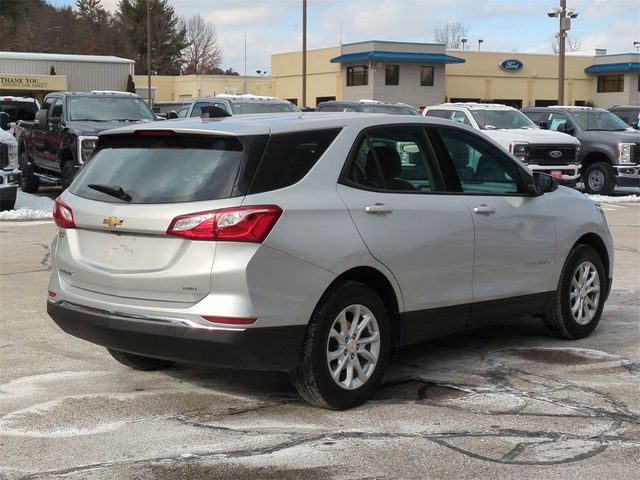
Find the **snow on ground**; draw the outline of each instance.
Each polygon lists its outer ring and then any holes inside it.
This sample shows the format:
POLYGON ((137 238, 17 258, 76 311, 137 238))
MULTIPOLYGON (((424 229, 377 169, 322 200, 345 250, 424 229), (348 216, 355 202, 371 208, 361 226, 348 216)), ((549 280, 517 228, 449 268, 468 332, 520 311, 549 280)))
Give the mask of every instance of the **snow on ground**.
POLYGON ((585 194, 585 196, 595 202, 600 203, 640 203, 640 195, 613 196, 595 195, 585 194))
MULTIPOLYGON (((52 218, 52 210, 53 200, 46 196, 41 196, 25 193, 18 189, 15 210, 0 212, 0 221, 24 221, 50 219, 52 218)), ((640 203, 640 195, 635 194, 620 196, 609 196, 585 194, 586 197, 598 203, 610 204, 627 203, 640 203)))
POLYGON ((0 212, 0 221, 19 221, 52 219, 52 210, 53 200, 48 197, 25 193, 18 188, 16 202, 14 210, 0 212))

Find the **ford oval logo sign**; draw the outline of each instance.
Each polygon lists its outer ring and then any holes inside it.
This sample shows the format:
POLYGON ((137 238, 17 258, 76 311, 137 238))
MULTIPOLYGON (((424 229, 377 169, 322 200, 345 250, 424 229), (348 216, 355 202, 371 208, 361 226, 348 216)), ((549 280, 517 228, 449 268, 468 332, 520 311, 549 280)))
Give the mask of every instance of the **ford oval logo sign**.
POLYGON ((510 72, 514 72, 518 71, 522 69, 524 65, 522 61, 515 59, 506 59, 499 63, 500 68, 504 71, 510 72))
POLYGON ((549 156, 554 159, 558 159, 562 157, 562 151, 557 150, 553 150, 549 152, 549 156))

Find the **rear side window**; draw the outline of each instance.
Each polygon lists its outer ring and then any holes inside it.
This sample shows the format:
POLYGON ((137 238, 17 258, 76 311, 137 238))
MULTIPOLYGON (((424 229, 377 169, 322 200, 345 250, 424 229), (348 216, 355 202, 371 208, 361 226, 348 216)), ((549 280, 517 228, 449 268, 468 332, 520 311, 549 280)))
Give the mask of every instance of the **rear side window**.
POLYGON ((265 152, 248 193, 253 194, 279 189, 295 184, 307 174, 323 154, 339 133, 341 129, 329 129, 331 130, 312 131, 273 135, 270 139, 265 152))
POLYGON ((99 148, 72 184, 70 191, 81 197, 108 202, 124 202, 128 201, 96 189, 95 185, 117 189, 121 188, 131 199, 128 203, 143 204, 172 203, 211 200, 231 197, 242 159, 243 146, 237 138, 174 135, 154 137, 129 135, 102 138, 99 148))
POLYGON ((31 121, 35 119, 35 114, 38 109, 36 103, 34 102, 8 101, 8 102, 3 101, 0 105, 0 111, 8 113, 12 122, 15 122, 19 120, 24 120, 31 121))

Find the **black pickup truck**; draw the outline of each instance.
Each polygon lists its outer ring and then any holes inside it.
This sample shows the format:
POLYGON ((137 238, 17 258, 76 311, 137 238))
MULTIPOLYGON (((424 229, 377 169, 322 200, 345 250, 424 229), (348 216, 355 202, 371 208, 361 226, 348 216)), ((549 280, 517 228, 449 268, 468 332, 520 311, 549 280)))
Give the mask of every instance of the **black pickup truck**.
POLYGON ((18 147, 19 165, 22 174, 20 187, 24 191, 30 193, 36 192, 41 182, 68 187, 79 167, 86 161, 96 145, 98 133, 133 122, 146 122, 158 120, 156 116, 141 98, 133 94, 122 92, 93 91, 95 92, 57 92, 49 94, 45 97, 42 108, 37 111, 34 122, 21 121, 17 124, 19 143, 18 147))
POLYGON ((552 106, 548 107, 528 107, 521 111, 543 128, 570 134, 579 140, 581 144, 578 160, 581 165, 582 181, 587 193, 608 195, 612 193, 616 185, 622 187, 640 187, 640 132, 632 128, 612 113, 599 108, 570 106, 552 106))

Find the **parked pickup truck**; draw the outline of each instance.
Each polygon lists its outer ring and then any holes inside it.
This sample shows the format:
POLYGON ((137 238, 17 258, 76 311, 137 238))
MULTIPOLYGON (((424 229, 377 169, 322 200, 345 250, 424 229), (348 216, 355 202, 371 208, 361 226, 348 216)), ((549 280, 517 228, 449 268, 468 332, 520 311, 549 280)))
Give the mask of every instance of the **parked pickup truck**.
POLYGON ((640 134, 611 112, 599 108, 571 106, 551 106, 549 107, 531 107, 523 109, 523 113, 544 128, 570 134, 580 141, 582 147, 578 158, 582 166, 582 180, 587 193, 608 195, 612 193, 616 185, 622 187, 640 187, 640 134))
POLYGON ((17 187, 20 177, 20 173, 17 169, 17 143, 13 136, 9 133, 9 121, 11 118, 7 112, 1 111, 0 114, 0 211, 9 210, 14 208, 16 200, 17 187))
POLYGON ((32 193, 37 191, 41 182, 59 185, 66 189, 71 182, 78 168, 88 159, 96 144, 99 132, 134 122, 146 122, 155 121, 157 117, 140 97, 132 93, 95 91, 86 93, 58 92, 49 94, 45 97, 42 108, 37 111, 34 122, 20 121, 17 125, 20 134, 18 147, 19 167, 22 173, 20 186, 23 191, 32 193))
POLYGON ((499 104, 470 103, 449 103, 427 107, 423 111, 423 115, 450 119, 480 130, 526 164, 532 171, 540 171, 551 175, 564 185, 575 187, 580 176, 580 164, 576 161, 580 148, 580 142, 571 136, 556 132, 550 132, 540 128, 514 107, 499 104))

